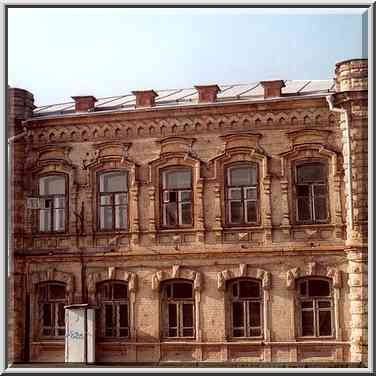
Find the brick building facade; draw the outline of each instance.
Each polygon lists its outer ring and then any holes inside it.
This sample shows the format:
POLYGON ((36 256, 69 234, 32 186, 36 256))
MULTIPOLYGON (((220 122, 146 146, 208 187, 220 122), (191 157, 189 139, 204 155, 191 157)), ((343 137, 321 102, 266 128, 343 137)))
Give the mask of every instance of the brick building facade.
POLYGON ((72 97, 74 102, 35 108, 32 94, 22 89, 8 88, 8 124, 10 152, 10 256, 8 345, 10 362, 64 362, 64 305, 89 302, 97 307, 95 354, 98 362, 200 361, 241 362, 351 362, 367 364, 367 60, 357 59, 336 64, 334 81, 265 81, 251 85, 205 86, 173 91, 137 91, 125 96, 97 99, 91 96, 72 97))

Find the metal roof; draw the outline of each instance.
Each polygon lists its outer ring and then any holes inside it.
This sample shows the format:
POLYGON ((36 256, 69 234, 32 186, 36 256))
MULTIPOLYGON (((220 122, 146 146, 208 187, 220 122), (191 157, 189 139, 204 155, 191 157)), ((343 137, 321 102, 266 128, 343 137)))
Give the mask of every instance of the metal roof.
MULTIPOLYGON (((232 101, 239 102, 257 100, 257 101, 264 100, 264 90, 262 86, 259 82, 254 82, 246 84, 218 85, 221 91, 218 93, 216 103, 232 101)), ((325 93, 334 91, 335 84, 334 80, 285 80, 285 85, 282 89, 282 97, 300 96, 325 95, 325 93)), ((198 103, 198 91, 194 88, 186 88, 184 89, 154 90, 158 95, 155 99, 155 107, 167 107, 165 106, 179 107, 198 103)), ((95 104, 94 112, 110 110, 115 110, 130 111, 135 109, 136 101, 135 95, 130 93, 117 96, 98 98, 95 104)), ((75 113, 75 101, 41 106, 34 109, 34 117, 63 115, 75 113)))

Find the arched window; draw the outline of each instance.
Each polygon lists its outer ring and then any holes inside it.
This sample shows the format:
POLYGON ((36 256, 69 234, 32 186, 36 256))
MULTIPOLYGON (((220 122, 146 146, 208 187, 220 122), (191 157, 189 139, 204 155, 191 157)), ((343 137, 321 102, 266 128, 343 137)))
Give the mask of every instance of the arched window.
POLYGON ((99 328, 98 326, 99 333, 99 337, 114 338, 125 337, 125 338, 129 337, 129 312, 128 289, 127 283, 122 282, 112 281, 110 282, 105 282, 100 284, 97 289, 99 309, 99 328))
POLYGON ((262 337, 263 333, 262 328, 262 296, 261 283, 260 281, 246 278, 248 279, 239 279, 229 282, 227 291, 230 303, 230 332, 229 330, 230 337, 244 337, 248 338, 255 337, 262 337))
POLYGON ((127 171, 112 171, 99 174, 98 205, 98 224, 99 230, 106 231, 113 231, 126 230, 128 227, 128 176, 127 171))
POLYGON ((305 224, 326 223, 329 217, 328 204, 327 173, 327 167, 325 163, 321 162, 300 162, 296 164, 295 178, 296 210, 296 217, 297 223, 305 224))
POLYGON ((39 315, 40 335, 42 337, 63 337, 65 334, 65 312, 64 307, 67 303, 66 296, 66 289, 63 283, 56 282, 40 283, 37 290, 39 315))
POLYGON ((333 321, 334 317, 333 312, 333 301, 331 284, 328 280, 316 278, 311 278, 298 281, 297 285, 299 318, 300 319, 298 331, 300 336, 319 337, 333 336, 333 321))
POLYGON ((226 185, 226 223, 229 225, 256 225, 259 221, 259 210, 258 187, 258 173, 256 164, 248 164, 244 165, 238 165, 227 168, 226 185))
POLYGON ((38 220, 39 224, 38 227, 40 232, 64 232, 66 228, 66 214, 67 202, 66 198, 67 182, 66 175, 51 175, 40 177, 38 186, 39 202, 39 213, 38 220))
POLYGON ((161 214, 162 223, 162 227, 168 228, 191 227, 193 223, 192 208, 192 170, 189 168, 178 168, 172 168, 162 172, 161 180, 162 182, 161 214))
POLYGON ((195 337, 194 300, 193 285, 191 281, 183 280, 166 281, 162 285, 161 291, 162 297, 162 315, 163 337, 170 338, 193 338, 195 337))

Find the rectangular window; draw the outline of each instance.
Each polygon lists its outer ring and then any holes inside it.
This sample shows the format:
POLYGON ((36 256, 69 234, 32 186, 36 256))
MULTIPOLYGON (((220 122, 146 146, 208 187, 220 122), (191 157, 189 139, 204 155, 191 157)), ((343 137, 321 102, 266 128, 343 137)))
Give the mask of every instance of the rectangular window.
POLYGON ((192 218, 192 178, 190 169, 178 169, 176 170, 166 171, 162 173, 162 193, 161 197, 162 203, 162 225, 171 228, 191 226, 193 221, 192 218))
POLYGON ((128 226, 128 175, 126 171, 114 171, 112 172, 103 173, 99 175, 99 224, 100 230, 109 231, 113 231, 126 230, 128 226))

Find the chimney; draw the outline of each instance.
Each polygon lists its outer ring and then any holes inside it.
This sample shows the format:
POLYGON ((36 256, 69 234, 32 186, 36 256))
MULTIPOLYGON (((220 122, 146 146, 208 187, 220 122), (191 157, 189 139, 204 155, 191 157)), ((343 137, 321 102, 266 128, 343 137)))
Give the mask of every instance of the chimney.
POLYGON ((139 107, 151 107, 155 106, 155 98, 159 95, 153 90, 146 90, 144 91, 132 91, 132 92, 136 97, 136 108, 139 107))
POLYGON ((217 93, 221 91, 218 85, 198 85, 194 88, 198 91, 199 97, 199 103, 204 103, 202 102, 211 103, 216 102, 217 98, 217 93))
POLYGON ((93 96, 73 96, 72 98, 75 102, 75 111, 78 112, 88 112, 94 110, 95 102, 98 100, 93 96))
POLYGON ((286 86, 285 85, 283 80, 275 80, 271 81, 262 81, 259 83, 263 86, 264 90, 264 98, 278 97, 282 97, 281 89, 286 86))

